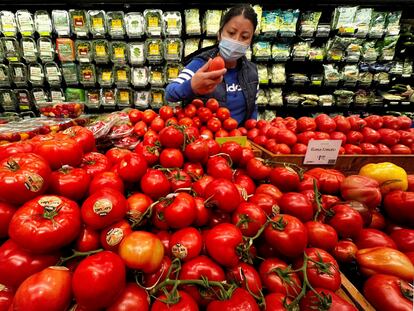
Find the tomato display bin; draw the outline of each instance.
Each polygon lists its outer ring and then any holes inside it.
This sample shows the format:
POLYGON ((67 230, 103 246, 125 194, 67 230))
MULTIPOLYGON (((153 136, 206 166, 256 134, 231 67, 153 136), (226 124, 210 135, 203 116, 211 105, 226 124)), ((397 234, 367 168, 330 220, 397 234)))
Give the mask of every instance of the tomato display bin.
MULTIPOLYGON (((319 165, 339 170, 346 175, 357 174, 362 166, 370 163, 391 162, 404 168, 408 174, 414 174, 414 155, 368 155, 362 154, 360 155, 339 155, 335 164, 333 165, 319 165)), ((305 156, 303 155, 277 155, 262 147, 252 142, 249 142, 256 154, 263 158, 269 159, 270 158, 280 162, 292 163, 305 168, 310 168, 317 167, 314 165, 304 165, 303 163, 305 156)))
POLYGON ((342 272, 341 275, 341 286, 339 290, 335 293, 353 305, 359 310, 370 311, 375 311, 375 309, 365 298, 358 290, 348 279, 342 272))

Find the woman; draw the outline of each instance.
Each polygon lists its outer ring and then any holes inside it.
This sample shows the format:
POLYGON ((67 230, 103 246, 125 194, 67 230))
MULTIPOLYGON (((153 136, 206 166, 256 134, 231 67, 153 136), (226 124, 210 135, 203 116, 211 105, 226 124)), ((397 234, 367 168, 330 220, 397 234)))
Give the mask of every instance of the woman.
POLYGON ((257 24, 257 16, 250 5, 238 5, 228 10, 222 18, 218 36, 218 45, 198 51, 196 55, 192 57, 191 61, 175 80, 166 87, 166 100, 173 102, 182 101, 186 104, 195 98, 216 98, 220 105, 229 108, 232 117, 242 124, 248 119, 257 117, 256 97, 258 88, 258 77, 256 65, 246 59, 245 54, 251 43, 257 24), (208 71, 211 60, 219 54, 225 61, 225 69, 213 71, 208 71))

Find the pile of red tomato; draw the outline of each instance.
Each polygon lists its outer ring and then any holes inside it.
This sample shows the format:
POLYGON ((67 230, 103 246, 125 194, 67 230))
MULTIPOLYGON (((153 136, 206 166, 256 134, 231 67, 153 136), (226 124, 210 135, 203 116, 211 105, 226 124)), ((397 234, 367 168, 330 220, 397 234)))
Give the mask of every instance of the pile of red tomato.
POLYGON ((354 176, 345 177, 340 171, 318 168, 304 171, 295 166, 256 158, 253 150, 231 141, 219 145, 211 136, 225 132, 237 131, 226 111, 212 108, 213 99, 204 106, 200 103, 175 112, 163 107, 151 121, 133 109, 129 115, 142 141, 132 150, 112 148, 103 153, 97 152, 93 135, 87 128, 73 127, 60 133, 37 136, 31 140, 0 146, 0 310, 112 310, 288 310, 297 305, 302 310, 358 310, 336 293, 341 284, 339 264, 355 264, 367 279, 362 292, 378 310, 412 310, 412 302, 407 299, 414 273, 414 212, 414 180, 410 175, 408 189, 386 192, 375 180, 366 181, 354 176), (140 121, 148 127, 142 135, 138 131, 140 121), (153 121, 163 119, 163 126, 155 127, 153 121), (186 109, 194 109, 192 116, 184 116, 186 109), (211 120, 221 122, 220 128, 213 127, 211 120), (397 215, 392 211, 396 204, 399 208, 397 215))
POLYGON ((248 120, 245 124, 245 128, 248 130, 246 135, 251 140, 276 154, 305 154, 307 149, 308 142, 313 139, 319 140, 324 139, 329 139, 342 140, 342 145, 339 152, 341 154, 366 154, 370 155, 381 154, 410 154, 414 153, 414 129, 411 128, 412 120, 405 116, 396 117, 391 115, 385 116, 371 115, 365 118, 354 116, 345 117, 339 114, 333 118, 325 114, 321 114, 314 118, 308 117, 301 117, 298 119, 291 117, 284 118, 278 117, 271 121, 259 120, 248 120))

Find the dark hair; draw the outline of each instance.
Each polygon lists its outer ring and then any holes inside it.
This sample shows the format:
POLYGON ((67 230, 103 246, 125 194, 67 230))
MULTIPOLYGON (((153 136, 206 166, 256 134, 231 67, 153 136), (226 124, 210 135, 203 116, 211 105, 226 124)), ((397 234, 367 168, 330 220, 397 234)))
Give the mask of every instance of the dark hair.
POLYGON ((257 15, 251 5, 247 4, 242 4, 231 7, 223 16, 222 16, 220 24, 219 33, 221 33, 224 27, 233 17, 240 16, 240 15, 249 20, 253 25, 253 32, 255 31, 258 23, 257 16, 257 15))

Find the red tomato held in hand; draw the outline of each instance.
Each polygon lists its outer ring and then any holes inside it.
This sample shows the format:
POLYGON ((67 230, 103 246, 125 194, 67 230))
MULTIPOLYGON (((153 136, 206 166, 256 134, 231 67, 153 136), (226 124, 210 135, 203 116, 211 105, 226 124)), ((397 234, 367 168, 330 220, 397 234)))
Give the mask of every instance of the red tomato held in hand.
POLYGON ((71 291, 71 275, 69 270, 65 267, 51 266, 31 276, 24 281, 17 290, 13 300, 13 310, 44 310, 57 311, 66 310, 69 306, 72 298, 71 291))
POLYGON ((59 253, 50 253, 43 255, 35 254, 28 252, 22 248, 15 242, 9 239, 0 246, 0 283, 12 288, 17 289, 22 282, 30 276, 52 265, 54 265, 59 261, 60 255, 59 253))
POLYGON ((264 231, 264 237, 268 243, 274 247, 281 254, 285 256, 294 258, 302 254, 308 243, 308 239, 306 227, 304 225, 299 219, 293 216, 284 214, 279 214, 272 218, 272 221, 264 231))
POLYGON ((243 241, 243 237, 241 232, 235 225, 224 223, 216 226, 211 229, 207 233, 206 240, 205 242, 207 251, 211 258, 220 264, 226 267, 233 267, 238 264, 239 260, 239 256, 236 249, 243 241))
POLYGON ((148 311, 149 309, 150 299, 145 289, 139 286, 135 283, 127 283, 126 286, 112 305, 105 310, 108 311, 123 311, 127 310, 144 311, 148 311))
POLYGON ((151 233, 143 231, 134 231, 123 239, 119 247, 119 254, 127 266, 132 269, 141 270, 146 273, 152 273, 158 270, 164 257, 164 246, 158 237, 151 233))
POLYGON ((224 60, 221 56, 217 56, 213 58, 210 63, 208 69, 209 72, 214 71, 221 70, 225 68, 225 64, 224 60))
POLYGON ((92 255, 82 260, 73 274, 72 283, 73 294, 78 304, 82 307, 93 310, 104 308, 111 306, 125 287, 125 279, 126 275, 125 266, 121 258, 113 252, 107 251, 103 251, 92 255))
POLYGON ((227 212, 232 212, 238 207, 241 202, 241 198, 237 188, 231 181, 222 178, 218 178, 209 183, 206 187, 205 190, 204 198, 211 198, 210 203, 214 205, 221 210, 227 212))
POLYGON ((280 293, 292 297, 296 297, 300 292, 302 284, 297 273, 292 271, 291 267, 288 266, 288 264, 281 260, 276 258, 267 258, 260 264, 259 271, 260 276, 263 283, 266 288, 269 292, 276 293, 280 293))
POLYGON ((41 196, 28 202, 16 211, 10 223, 9 230, 10 237, 17 243, 28 251, 36 253, 46 253, 58 250, 58 249, 71 243, 79 234, 81 227, 80 211, 78 206, 75 202, 63 197, 55 196, 41 196))
POLYGON ((119 221, 126 215, 127 207, 127 202, 123 194, 116 190, 109 188, 104 188, 97 191, 86 199, 81 207, 82 219, 84 223, 94 229, 102 229, 113 224, 118 221, 119 221))
POLYGON ((381 311, 395 310, 406 311, 411 311, 414 303, 406 296, 413 291, 409 283, 395 276, 382 274, 375 274, 366 281, 363 288, 363 294, 376 310, 381 311))
POLYGON ((72 139, 65 139, 59 140, 56 139, 52 140, 45 141, 37 145, 34 150, 35 153, 43 157, 49 164, 52 169, 56 170, 65 165, 76 167, 81 164, 83 153, 82 147, 79 143, 72 139))
POLYGON ((305 295, 300 302, 300 306, 301 310, 315 310, 338 311, 355 311, 359 310, 347 301, 339 296, 333 291, 323 288, 315 288, 316 293, 310 289, 305 295))
POLYGON ((84 169, 81 168, 63 167, 56 171, 51 173, 50 180, 50 184, 49 191, 55 194, 63 196, 76 201, 83 199, 87 193, 89 189, 90 179, 91 179, 84 169))
POLYGON ((49 166, 45 160, 37 155, 30 153, 20 153, 11 156, 0 161, 0 201, 15 205, 20 205, 45 192, 47 188, 51 171, 49 166))
POLYGON ((246 290, 241 288, 237 288, 233 293, 231 298, 227 300, 219 301, 214 301, 209 304, 206 311, 227 310, 232 310, 255 311, 259 311, 260 309, 252 295, 246 290))

